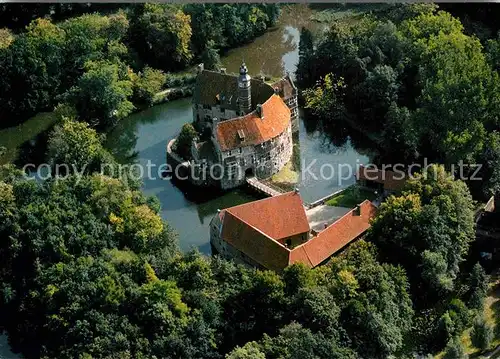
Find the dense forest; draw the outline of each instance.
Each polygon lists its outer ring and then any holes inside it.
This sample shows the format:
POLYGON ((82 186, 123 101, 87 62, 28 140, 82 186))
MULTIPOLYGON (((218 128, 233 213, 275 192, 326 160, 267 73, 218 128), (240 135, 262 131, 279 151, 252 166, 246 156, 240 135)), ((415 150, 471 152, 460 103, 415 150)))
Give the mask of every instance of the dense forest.
POLYGON ((317 116, 326 120, 321 122, 326 132, 335 132, 338 123, 345 122, 370 135, 379 146, 379 163, 422 163, 424 158, 431 162, 443 163, 449 167, 462 161, 467 164, 482 164, 480 175, 485 180, 468 183, 476 199, 487 198, 500 190, 500 136, 498 132, 500 106, 498 69, 500 65, 498 52, 500 48, 497 36, 481 41, 474 34, 468 35, 459 19, 437 9, 435 5, 422 4, 409 7, 396 7, 373 16, 367 16, 355 23, 336 22, 323 37, 314 40, 308 31, 304 29, 301 40, 301 55, 298 72, 299 82, 303 88, 309 88, 304 94, 306 106, 317 116))
POLYGON ((279 14, 279 6, 275 4, 243 5, 215 4, 166 5, 156 4, 28 4, 1 4, 0 9, 0 23, 8 27, 0 29, 0 67, 2 71, 0 82, 0 127, 16 124, 41 111, 51 111, 58 105, 68 105, 82 119, 101 129, 108 127, 127 115, 136 107, 151 104, 154 95, 164 87, 166 80, 178 86, 193 80, 193 76, 188 74, 167 78, 164 73, 186 70, 196 62, 205 62, 208 68, 217 67, 220 61, 219 52, 250 41, 275 24, 279 14))
POLYGON ((494 330, 483 314, 489 278, 470 250, 474 237, 474 203, 471 189, 484 196, 496 190, 500 139, 496 131, 498 107, 497 39, 482 42, 464 31, 459 19, 428 5, 396 6, 382 13, 369 15, 354 24, 336 22, 319 40, 303 30, 297 76, 308 109, 323 120, 317 124, 328 133, 341 120, 374 135, 383 149, 379 160, 419 161, 424 155, 437 163, 407 182, 403 192, 384 201, 367 235, 325 265, 312 269, 297 264, 280 273, 252 269, 194 252, 183 254, 178 249, 175 230, 161 219, 158 199, 142 195, 139 182, 126 173, 100 172, 102 164, 114 165, 115 159, 104 148, 100 129, 130 112, 138 101, 148 101, 167 72, 185 68, 197 59, 253 38, 275 22, 279 9, 272 5, 142 5, 92 8, 100 14, 84 15, 89 5, 13 6, 2 4, 0 16, 11 29, 0 31, 0 62, 4 68, 0 89, 2 121, 20 120, 33 113, 56 105, 62 119, 48 137, 46 162, 52 165, 70 163, 84 175, 44 181, 28 180, 12 164, 0 167, 0 326, 8 335, 11 346, 27 359, 42 358, 297 359, 414 358, 416 354, 430 356, 444 349, 444 359, 462 359, 465 348, 459 338, 470 327, 472 344, 481 351, 490 347, 494 330), (450 177, 447 165, 460 158, 484 161, 488 176, 479 189, 450 177))

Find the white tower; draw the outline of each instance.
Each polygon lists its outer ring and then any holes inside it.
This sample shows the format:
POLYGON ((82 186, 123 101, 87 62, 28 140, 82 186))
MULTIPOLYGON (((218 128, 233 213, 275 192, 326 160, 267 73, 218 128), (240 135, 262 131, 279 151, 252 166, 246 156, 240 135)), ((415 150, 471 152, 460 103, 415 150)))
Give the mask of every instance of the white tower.
POLYGON ((244 62, 243 62, 240 68, 238 80, 238 98, 239 108, 241 112, 245 114, 251 112, 251 79, 249 75, 248 76, 248 71, 246 66, 244 62))

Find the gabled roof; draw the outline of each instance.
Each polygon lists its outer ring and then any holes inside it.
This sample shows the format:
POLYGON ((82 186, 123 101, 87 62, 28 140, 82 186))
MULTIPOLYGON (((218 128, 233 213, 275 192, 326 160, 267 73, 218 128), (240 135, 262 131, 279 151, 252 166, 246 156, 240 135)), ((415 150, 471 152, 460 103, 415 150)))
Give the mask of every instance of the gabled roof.
POLYGON ((280 195, 248 203, 226 209, 233 215, 271 238, 282 243, 285 238, 298 234, 307 232, 310 230, 308 221, 305 213, 300 195, 295 192, 291 192, 280 195))
POLYGON ((225 151, 240 147, 260 144, 280 135, 286 130, 290 123, 290 110, 280 97, 276 95, 272 95, 269 99, 262 104, 263 119, 254 111, 244 116, 217 123, 216 134, 217 141, 222 151, 225 151), (237 133, 242 129, 245 135, 245 139, 241 140, 237 133))
MULTIPOLYGON (((193 96, 193 102, 197 104, 214 106, 219 105, 226 109, 234 110, 238 110, 238 75, 206 70, 202 70, 197 76, 193 96)), ((252 108, 255 108, 257 104, 265 102, 274 92, 273 88, 268 84, 258 79, 251 79, 251 90, 252 108)))
POLYGON ((226 211, 223 215, 222 239, 246 255, 266 269, 281 271, 288 265, 289 259, 289 251, 281 244, 258 230, 239 218, 235 217, 230 211, 226 211))
POLYGON ((238 110, 237 100, 238 96, 238 85, 236 76, 219 72, 204 70, 197 75, 196 83, 193 95, 193 99, 194 103, 213 106, 219 104, 228 109, 238 110))
POLYGON ((357 180, 365 180, 383 184, 384 189, 396 191, 402 189, 406 181, 405 177, 392 171, 388 170, 381 170, 374 168, 360 166, 360 167, 357 173, 357 180))
POLYGON ((265 268, 272 270, 279 271, 294 263, 303 263, 310 267, 314 267, 322 263, 351 242, 363 235, 370 226, 370 222, 376 212, 376 208, 368 199, 359 205, 359 210, 353 209, 314 237, 291 250, 283 245, 282 238, 304 231, 308 232, 309 224, 303 222, 306 217, 304 208, 299 195, 293 192, 226 209, 220 213, 222 220, 222 239, 265 268))

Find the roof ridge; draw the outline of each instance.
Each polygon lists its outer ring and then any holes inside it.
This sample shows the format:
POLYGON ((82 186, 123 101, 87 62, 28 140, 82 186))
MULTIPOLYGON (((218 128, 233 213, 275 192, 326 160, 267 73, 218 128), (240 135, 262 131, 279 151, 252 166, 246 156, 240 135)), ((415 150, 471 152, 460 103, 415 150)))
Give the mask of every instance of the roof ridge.
POLYGON ((234 206, 224 209, 227 211, 231 210, 229 209, 237 208, 245 206, 249 206, 255 203, 257 203, 270 200, 283 196, 293 194, 298 194, 300 197, 300 194, 296 193, 294 192, 296 191, 287 191, 289 192, 282 193, 276 196, 268 197, 253 201, 244 203, 234 206))

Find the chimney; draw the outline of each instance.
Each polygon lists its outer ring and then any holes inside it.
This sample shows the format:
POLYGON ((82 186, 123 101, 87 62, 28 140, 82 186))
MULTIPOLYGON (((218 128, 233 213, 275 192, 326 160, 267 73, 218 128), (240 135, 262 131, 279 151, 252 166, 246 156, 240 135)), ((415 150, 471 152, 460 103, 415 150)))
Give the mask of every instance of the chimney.
POLYGON ((261 104, 257 104, 256 111, 258 115, 261 119, 264 119, 263 109, 261 104))
POLYGON ((294 188, 294 192, 295 194, 299 194, 299 190, 296 186, 296 188, 294 188))
POLYGON ((356 205, 356 206, 353 211, 353 215, 358 216, 362 215, 361 214, 361 205, 360 204, 356 205))
POLYGON ((220 73, 225 74, 226 74, 226 68, 220 68, 220 73))
POLYGON ((199 63, 197 67, 198 73, 201 73, 204 69, 204 65, 203 63, 199 63))

